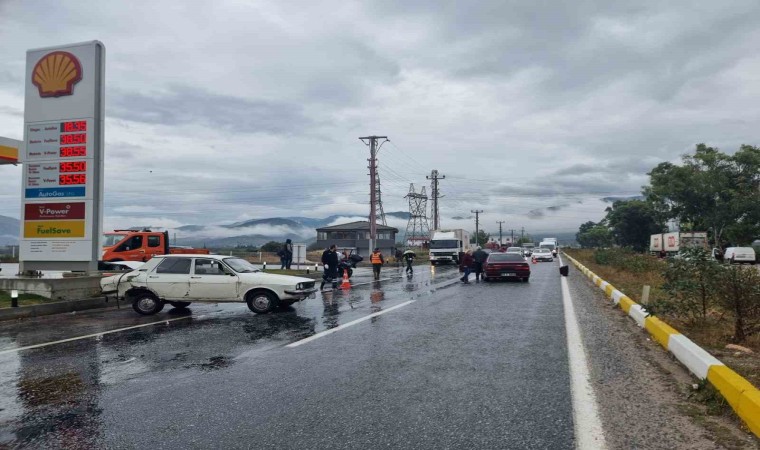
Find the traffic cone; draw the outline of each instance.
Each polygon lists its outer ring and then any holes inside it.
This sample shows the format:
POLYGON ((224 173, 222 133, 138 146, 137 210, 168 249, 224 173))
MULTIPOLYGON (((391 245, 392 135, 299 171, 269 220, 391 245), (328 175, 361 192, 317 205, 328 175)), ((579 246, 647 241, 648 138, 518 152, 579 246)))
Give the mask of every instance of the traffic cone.
POLYGON ((349 289, 351 288, 351 284, 350 284, 348 275, 348 271, 346 270, 344 273, 341 285, 340 286, 341 289, 349 289))

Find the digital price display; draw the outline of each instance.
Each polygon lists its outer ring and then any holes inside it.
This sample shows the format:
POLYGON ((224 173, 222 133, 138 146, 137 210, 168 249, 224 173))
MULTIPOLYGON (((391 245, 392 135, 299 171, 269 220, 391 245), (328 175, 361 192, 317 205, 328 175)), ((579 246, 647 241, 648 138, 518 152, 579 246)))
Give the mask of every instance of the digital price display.
POLYGON ((86 146, 75 146, 73 147, 60 147, 60 158, 75 157, 86 157, 86 146))
POLYGON ((86 174, 65 174, 59 175, 59 185, 63 186, 70 185, 82 185, 86 184, 86 174))
POLYGON ((87 130, 87 122, 83 120, 82 121, 62 122, 60 130, 62 133, 77 132, 82 132, 87 130))
POLYGON ((79 134, 68 134, 60 136, 60 145, 70 145, 85 144, 87 140, 87 133, 81 133, 79 134))
POLYGON ((59 163, 59 173, 82 172, 86 172, 86 161, 76 161, 72 162, 63 162, 59 163))

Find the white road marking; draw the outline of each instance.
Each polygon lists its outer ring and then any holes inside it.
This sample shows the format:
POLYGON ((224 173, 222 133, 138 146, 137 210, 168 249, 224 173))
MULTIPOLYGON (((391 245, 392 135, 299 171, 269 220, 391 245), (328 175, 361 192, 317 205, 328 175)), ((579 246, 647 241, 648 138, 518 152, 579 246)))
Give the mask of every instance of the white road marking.
POLYGON ((296 342, 286 345, 289 348, 294 348, 320 338, 352 326, 370 319, 403 307, 416 302, 416 300, 410 300, 405 302, 369 315, 321 332, 296 342))
POLYGON ((199 319, 205 316, 196 316, 188 315, 182 317, 166 319, 159 321, 122 328, 96 333, 59 340, 10 349, 0 350, 0 355, 10 353, 49 346, 91 338, 99 338, 104 335, 130 330, 160 324, 167 324, 170 322, 191 318, 199 319))
MULTIPOLYGON (((576 448, 581 450, 590 449, 606 449, 606 444, 603 429, 599 415, 595 395, 591 383, 586 354, 583 344, 566 277, 561 276, 561 285, 565 319, 571 386, 576 444, 576 448)), ((561 257, 559 265, 563 265, 561 257)))

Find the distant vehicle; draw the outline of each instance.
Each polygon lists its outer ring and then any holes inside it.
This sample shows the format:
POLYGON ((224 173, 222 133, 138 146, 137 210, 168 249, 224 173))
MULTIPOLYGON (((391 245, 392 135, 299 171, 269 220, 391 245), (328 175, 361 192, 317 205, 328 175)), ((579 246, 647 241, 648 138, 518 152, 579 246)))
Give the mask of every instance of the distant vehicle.
POLYGON ((431 265, 435 265, 443 263, 459 263, 459 257, 460 253, 465 252, 471 248, 469 231, 461 229, 455 229, 451 230, 436 230, 432 232, 431 239, 429 243, 429 256, 431 265))
POLYGON ((522 256, 525 256, 522 248, 520 247, 508 247, 506 251, 506 253, 511 254, 518 254, 522 256))
POLYGON ((752 247, 730 247, 725 250, 724 255, 723 262, 730 264, 741 264, 745 263, 754 265, 756 262, 756 253, 752 247))
POLYGON ((546 248, 538 248, 534 250, 532 257, 536 259, 536 261, 546 261, 553 262, 554 258, 552 251, 546 248))
POLYGON ((650 236, 650 253, 654 255, 660 255, 664 254, 668 256, 676 256, 682 249, 689 248, 701 248, 709 252, 707 236, 707 232, 668 232, 670 233, 655 234, 650 236))
POLYGON ((553 256, 557 256, 558 248, 559 247, 556 238, 546 238, 539 243, 539 248, 544 248, 549 250, 553 256))
POLYGON ((190 247, 178 247, 169 245, 169 236, 167 231, 157 232, 146 229, 141 231, 127 230, 117 230, 103 234, 103 251, 101 260, 105 262, 134 261, 145 262, 158 255, 175 254, 210 254, 209 249, 197 249, 190 247))
POLYGON ((483 281, 489 281, 499 279, 519 279, 525 282, 529 281, 531 271, 530 266, 521 255, 514 253, 490 253, 484 266, 483 281))
POLYGON ((279 306, 288 306, 313 294, 317 290, 313 279, 261 272, 250 263, 242 258, 219 255, 158 255, 136 270, 101 279, 101 288, 104 295, 113 295, 131 302, 134 310, 143 316, 159 313, 167 303, 176 308, 186 308, 193 302, 245 302, 251 311, 262 314, 267 313, 279 306))

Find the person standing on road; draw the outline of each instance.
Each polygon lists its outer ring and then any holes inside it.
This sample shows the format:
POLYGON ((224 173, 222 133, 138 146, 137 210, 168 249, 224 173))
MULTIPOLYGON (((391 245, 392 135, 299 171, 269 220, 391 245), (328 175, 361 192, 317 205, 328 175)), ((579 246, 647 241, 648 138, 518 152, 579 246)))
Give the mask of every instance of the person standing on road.
POLYGON ((460 265, 460 269, 464 274, 461 280, 464 284, 469 284, 469 277, 473 263, 473 258, 471 250, 467 250, 464 254, 461 260, 460 265))
POLYGON ((292 262, 293 254, 293 245, 291 239, 286 239, 283 249, 284 253, 284 261, 285 269, 290 270, 292 262))
POLYGON ((402 263, 403 257, 403 255, 402 250, 394 247, 394 252, 393 252, 395 260, 396 260, 396 266, 400 268, 402 263))
POLYGON ((375 248, 372 254, 371 253, 370 261, 373 267, 374 280, 379 280, 381 268, 384 263, 384 259, 382 254, 379 248, 375 248))
POLYGON ((414 251, 410 250, 406 250, 403 254, 403 259, 404 259, 406 263, 406 267, 405 272, 408 274, 413 275, 413 263, 416 257, 416 255, 414 251))
POLYGON ((484 251, 481 247, 477 247, 475 251, 472 256, 474 261, 473 266, 475 270, 476 282, 479 282, 482 274, 484 266, 488 257, 488 253, 484 251))
POLYGON ((339 262, 339 258, 336 249, 336 245, 333 244, 323 252, 321 259, 324 268, 320 290, 323 290, 325 285, 329 281, 331 284, 337 276, 337 271, 339 262))

